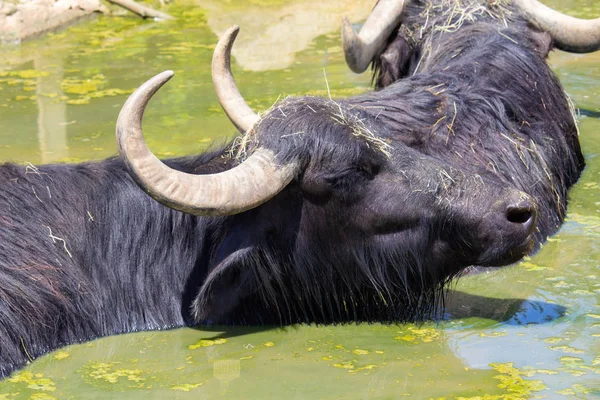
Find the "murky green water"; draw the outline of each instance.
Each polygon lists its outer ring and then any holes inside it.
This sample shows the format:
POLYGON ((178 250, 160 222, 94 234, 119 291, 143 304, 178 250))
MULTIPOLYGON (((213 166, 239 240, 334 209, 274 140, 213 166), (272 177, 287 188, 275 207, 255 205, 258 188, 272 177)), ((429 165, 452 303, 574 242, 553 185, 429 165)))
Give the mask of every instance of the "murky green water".
MULTIPOLYGON (((462 279, 450 305, 448 322, 394 326, 369 325, 328 327, 301 326, 276 329, 181 330, 120 335, 62 349, 43 357, 0 384, 0 399, 209 398, 411 398, 460 398, 511 399, 536 397, 552 399, 600 397, 600 118, 600 54, 580 55, 556 53, 550 62, 581 111, 581 141, 589 164, 581 180, 572 191, 568 221, 535 257, 514 267, 462 279)), ((201 0, 198 5, 177 3, 168 10, 180 19, 172 23, 143 22, 130 17, 102 17, 20 47, 0 49, 0 160, 33 163, 98 159, 116 154, 113 123, 127 94, 147 78, 164 69, 174 69, 177 77, 152 101, 145 120, 148 143, 162 157, 197 152, 236 133, 219 107, 210 82, 210 60, 217 35, 236 22, 242 29, 234 50, 234 70, 240 89, 256 110, 266 109, 281 96, 304 93, 326 94, 324 70, 333 96, 344 96, 368 90, 370 77, 353 75, 344 64, 337 31, 342 13, 357 21, 367 14, 371 3, 357 0, 251 0, 201 0)), ((600 16, 600 4, 590 1, 552 1, 546 3, 577 16, 600 16)))

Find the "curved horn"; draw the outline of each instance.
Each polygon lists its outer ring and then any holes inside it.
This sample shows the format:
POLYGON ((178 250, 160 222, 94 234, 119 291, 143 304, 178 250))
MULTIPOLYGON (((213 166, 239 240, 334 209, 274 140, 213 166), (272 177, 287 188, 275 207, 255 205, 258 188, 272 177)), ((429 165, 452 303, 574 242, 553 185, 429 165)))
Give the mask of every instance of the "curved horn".
POLYGON ((365 22, 359 34, 356 34, 351 24, 348 19, 344 16, 342 28, 342 40, 346 62, 351 70, 356 73, 361 73, 365 71, 375 55, 384 45, 396 26, 400 23, 400 18, 404 4, 404 0, 379 0, 375 7, 365 22))
POLYGON ((150 99, 173 75, 173 71, 166 71, 148 80, 131 95, 122 108, 117 121, 117 139, 119 151, 135 181, 156 200, 169 207, 195 215, 232 215, 255 207, 267 201, 283 189, 293 178, 297 171, 297 163, 278 165, 273 152, 260 147, 244 162, 232 169, 218 174, 206 175, 194 175, 175 170, 162 163, 148 148, 144 140, 141 124, 145 107, 150 99))
POLYGON ((586 53, 595 51, 600 49, 600 18, 588 20, 575 18, 561 13, 550 8, 542 4, 536 0, 514 0, 514 3, 527 19, 539 29, 549 32, 556 43, 556 47, 562 50, 574 53, 586 53))
POLYGON ((219 41, 214 52, 212 62, 212 74, 213 86, 222 107, 229 118, 239 131, 243 133, 249 131, 259 119, 259 116, 250 108, 241 95, 236 85, 231 71, 230 60, 231 49, 239 31, 239 27, 235 25, 226 31, 219 41))

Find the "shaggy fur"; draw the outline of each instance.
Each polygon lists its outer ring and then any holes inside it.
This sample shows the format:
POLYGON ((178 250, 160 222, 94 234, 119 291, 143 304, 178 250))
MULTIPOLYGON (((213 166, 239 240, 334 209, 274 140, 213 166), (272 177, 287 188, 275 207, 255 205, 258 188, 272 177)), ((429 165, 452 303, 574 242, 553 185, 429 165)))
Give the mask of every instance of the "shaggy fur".
MULTIPOLYGON (((407 8, 403 26, 394 34, 377 64, 378 91, 339 101, 310 97, 285 99, 266 115, 245 142, 249 150, 258 145, 274 150, 282 163, 295 159, 303 166, 297 178, 277 196, 257 208, 229 217, 196 217, 168 209, 152 200, 133 182, 119 158, 77 165, 18 166, 6 163, 0 170, 0 377, 32 359, 59 346, 117 333, 208 323, 262 324, 273 323, 373 321, 412 321, 432 316, 446 282, 470 265, 507 265, 533 250, 558 229, 565 215, 568 188, 577 180, 584 164, 568 99, 544 60, 550 45, 543 33, 535 32, 513 11, 474 14, 453 32, 431 28, 454 22, 444 7, 431 9, 431 4, 414 1, 407 8), (537 224, 532 238, 522 222, 529 214, 523 211, 507 217, 507 207, 530 203, 538 210, 537 224)), ((199 156, 167 161, 174 168, 196 174, 220 172, 238 163, 236 143, 225 149, 199 156)))

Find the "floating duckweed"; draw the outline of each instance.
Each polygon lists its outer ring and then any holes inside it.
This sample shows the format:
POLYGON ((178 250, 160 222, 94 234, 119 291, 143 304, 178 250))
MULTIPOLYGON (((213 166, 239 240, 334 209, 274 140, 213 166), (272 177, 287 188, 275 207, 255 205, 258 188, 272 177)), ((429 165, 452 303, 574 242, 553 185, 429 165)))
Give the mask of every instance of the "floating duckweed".
POLYGON ((584 352, 583 350, 577 349, 570 346, 564 345, 560 346, 551 346, 550 349, 553 350, 557 351, 561 351, 565 353, 576 354, 583 354, 584 352))
POLYGON ((17 77, 23 79, 29 79, 48 76, 50 75, 50 73, 43 71, 33 70, 29 69, 30 70, 11 71, 8 75, 10 76, 17 77))
POLYGON ((56 385, 51 379, 45 378, 43 373, 34 374, 28 371, 23 371, 25 372, 18 373, 9 378, 8 377, 8 381, 14 383, 23 383, 27 385, 27 388, 35 390, 44 391, 48 391, 52 392, 56 390, 56 385))
POLYGON ((559 371, 546 369, 535 369, 528 367, 527 367, 522 371, 522 375, 525 377, 531 377, 537 374, 546 375, 555 375, 559 373, 559 371))
POLYGON ((272 347, 276 345, 274 343, 269 341, 269 342, 264 343, 264 346, 267 347, 272 347))
POLYGON ((514 363, 494 363, 489 365, 501 374, 493 377, 501 382, 497 386, 502 389, 506 389, 510 394, 514 394, 518 398, 518 396, 528 396, 533 392, 537 392, 545 389, 546 387, 542 381, 538 380, 533 380, 531 381, 523 379, 524 372, 514 367, 514 363))
POLYGON ((362 367, 357 368, 349 370, 350 373, 355 373, 363 371, 370 371, 378 367, 374 364, 369 364, 362 367))
POLYGON ((54 98, 58 97, 58 93, 52 92, 54 93, 40 93, 41 96, 49 98, 54 98))
POLYGON ((525 261, 520 263, 520 266, 524 268, 528 271, 539 271, 547 269, 547 267, 541 266, 538 265, 530 262, 525 261))
MULTIPOLYGON (((440 338, 440 331, 433 328, 423 328, 409 327, 406 329, 410 332, 405 334, 394 337, 394 340, 400 341, 413 342, 417 342, 428 343, 440 338)), ((398 333, 405 333, 403 330, 398 333)))
POLYGON ((569 221, 573 221, 581 225, 583 232, 587 235, 596 236, 600 234, 600 217, 592 215, 584 215, 575 213, 571 213, 567 219, 569 221))
POLYGON ((351 352, 357 355, 366 355, 370 353, 368 350, 360 349, 356 349, 351 352))
POLYGON ((560 358, 561 365, 562 364, 567 367, 572 368, 577 368, 584 364, 584 360, 578 357, 566 356, 564 356, 560 358))
POLYGON ((61 87, 64 92, 68 94, 72 94, 81 95, 81 97, 74 99, 68 99, 66 104, 76 105, 89 104, 90 99, 111 96, 125 95, 132 93, 135 89, 123 89, 113 88, 100 90, 101 87, 106 84, 106 78, 100 74, 94 76, 90 79, 80 80, 82 79, 66 79, 61 82, 61 87))
POLYGON ((64 92, 70 94, 77 94, 81 95, 90 93, 98 90, 98 88, 106 83, 106 80, 104 76, 100 74, 101 75, 96 75, 90 79, 64 79, 61 83, 61 87, 64 92))
POLYGON ((561 371, 568 373, 573 376, 576 377, 578 377, 583 376, 587 374, 587 372, 579 370, 569 369, 564 369, 561 371))
POLYGON ((42 392, 40 393, 36 393, 32 394, 29 398, 31 400, 56 400, 56 397, 53 396, 47 393, 42 392))
POLYGON ((333 364, 333 367, 344 369, 354 369, 355 367, 354 363, 351 361, 344 361, 346 362, 337 363, 333 364))
POLYGON ((192 53, 193 49, 183 46, 171 46, 164 48, 160 49, 160 54, 167 55, 172 55, 187 54, 192 53))
POLYGON ((538 374, 549 375, 554 375, 558 374, 558 371, 553 370, 541 369, 537 369, 533 371, 538 374))
POLYGON ((331 364, 333 367, 346 370, 350 373, 354 374, 363 371, 370 371, 378 367, 374 364, 368 364, 361 367, 357 367, 355 363, 355 361, 344 361, 339 363, 331 364))
POLYGON ((402 335, 404 336, 400 336, 394 337, 394 340, 402 341, 413 342, 416 340, 416 337, 412 335, 402 335))
POLYGON ((114 88, 112 89, 108 89, 94 92, 87 94, 92 98, 99 98, 112 96, 123 95, 127 95, 133 93, 134 89, 127 89, 129 90, 119 89, 114 88))
POLYGON ((573 294, 582 295, 593 295, 594 293, 588 290, 582 289, 577 289, 572 292, 573 294))
POLYGON ((556 392, 556 393, 567 396, 573 396, 578 395, 589 394, 590 390, 587 388, 579 384, 575 384, 570 388, 569 388, 562 390, 556 392))
POLYGON ((573 286, 574 285, 570 284, 565 281, 560 281, 552 286, 556 287, 554 288, 568 288, 573 286))
POLYGON ((490 332, 488 333, 482 332, 478 335, 481 337, 501 337, 506 336, 509 334, 506 332, 490 332))
POLYGON ((58 352, 54 354, 53 358, 57 360, 62 360, 67 358, 71 356, 70 355, 68 352, 64 351, 58 351, 58 352))
POLYGON ((84 374, 88 377, 95 381, 105 381, 103 382, 114 384, 120 381, 121 379, 134 382, 142 382, 147 379, 142 377, 142 371, 138 369, 115 368, 120 362, 105 363, 103 362, 98 362, 96 363, 90 363, 84 367, 84 374))
POLYGON ((196 344, 188 346, 189 350, 193 350, 204 347, 210 347, 215 345, 219 345, 223 344, 227 342, 227 340, 223 338, 218 338, 220 339, 211 340, 203 339, 196 343, 196 344))
POLYGON ((171 390, 182 391, 188 392, 199 387, 203 385, 203 383, 198 383, 196 384, 182 384, 171 386, 171 390))
POLYGON ((183 11, 181 14, 181 18, 196 20, 201 19, 197 23, 204 22, 203 20, 205 16, 205 12, 203 9, 199 8, 194 8, 183 11))
POLYGON ((67 104, 74 105, 82 105, 89 104, 90 102, 90 97, 85 96, 77 99, 70 99, 66 101, 67 104))
POLYGON ((208 112, 220 114, 224 114, 224 112, 222 108, 217 106, 209 106, 207 110, 208 112))

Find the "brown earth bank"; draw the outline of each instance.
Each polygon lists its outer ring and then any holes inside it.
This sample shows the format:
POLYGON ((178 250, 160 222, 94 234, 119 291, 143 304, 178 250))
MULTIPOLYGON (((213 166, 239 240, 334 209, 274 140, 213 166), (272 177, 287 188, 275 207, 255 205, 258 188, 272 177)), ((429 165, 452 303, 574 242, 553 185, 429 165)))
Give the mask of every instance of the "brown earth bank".
POLYGON ((97 0, 0 0, 0 44, 17 44, 24 40, 36 37, 67 25, 96 12, 103 12, 107 9, 97 0))

